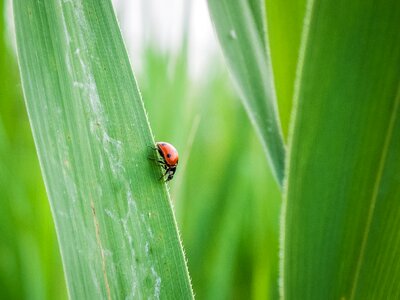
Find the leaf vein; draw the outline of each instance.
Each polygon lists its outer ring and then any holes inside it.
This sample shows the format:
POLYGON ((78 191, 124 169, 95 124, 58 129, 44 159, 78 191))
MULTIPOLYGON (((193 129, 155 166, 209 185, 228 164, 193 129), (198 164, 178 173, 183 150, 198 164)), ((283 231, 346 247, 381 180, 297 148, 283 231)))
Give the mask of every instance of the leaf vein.
POLYGON ((370 205, 367 220, 360 251, 359 256, 357 262, 355 274, 353 282, 350 296, 350 300, 354 299, 359 277, 361 268, 365 253, 365 251, 372 222, 374 216, 375 208, 378 196, 380 186, 384 170, 386 163, 387 156, 389 148, 393 135, 394 127, 396 120, 398 116, 398 112, 400 105, 400 86, 399 84, 392 113, 390 118, 386 135, 381 156, 380 160, 377 174, 374 186, 370 205))

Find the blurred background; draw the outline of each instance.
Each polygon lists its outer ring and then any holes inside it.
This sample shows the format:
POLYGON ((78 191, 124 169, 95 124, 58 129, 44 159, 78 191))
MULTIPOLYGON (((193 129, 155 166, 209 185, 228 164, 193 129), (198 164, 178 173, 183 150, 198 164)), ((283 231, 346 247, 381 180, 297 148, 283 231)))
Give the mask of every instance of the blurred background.
MULTIPOLYGON (((187 258, 196 299, 278 299, 278 244, 280 192, 271 174, 260 144, 232 86, 210 22, 205 0, 172 0, 168 1, 144 0, 117 0, 114 5, 135 73, 156 139, 171 142, 180 151, 180 164, 175 178, 170 184, 171 195, 187 258)), ((0 0, 0 237, 0 299, 66 299, 67 295, 55 232, 24 105, 13 43, 11 5, 7 0, 0 0)))

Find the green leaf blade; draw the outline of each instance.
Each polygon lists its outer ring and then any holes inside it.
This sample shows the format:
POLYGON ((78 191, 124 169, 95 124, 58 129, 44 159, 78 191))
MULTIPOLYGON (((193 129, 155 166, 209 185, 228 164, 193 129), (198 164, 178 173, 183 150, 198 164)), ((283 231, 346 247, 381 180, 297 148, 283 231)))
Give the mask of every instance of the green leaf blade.
POLYGON ((159 170, 147 157, 154 154, 149 147, 154 144, 141 99, 111 5, 109 1, 54 1, 45 2, 31 1, 14 1, 14 8, 20 68, 27 108, 57 231, 70 297, 74 299, 89 298, 193 298, 186 266, 166 186, 159 181, 159 170))
POLYGON ((396 260, 397 254, 400 248, 399 239, 397 238, 400 218, 400 210, 396 208, 395 200, 400 199, 399 177, 400 165, 398 162, 398 155, 400 152, 400 87, 397 94, 392 114, 389 120, 389 124, 386 135, 373 192, 372 199, 368 212, 367 225, 364 232, 361 248, 357 263, 356 271, 352 286, 351 299, 365 299, 369 297, 378 299, 393 298, 398 298, 400 295, 400 290, 396 283, 400 275, 400 267, 396 260), (369 286, 369 290, 364 288, 369 286), (381 245, 385 245, 384 249, 381 245), (379 285, 375 284, 379 281, 379 285))
POLYGON ((306 2, 305 0, 280 0, 282 1, 265 0, 267 28, 270 45, 271 58, 273 67, 273 71, 278 102, 279 111, 283 134, 286 142, 288 136, 289 126, 292 109, 292 102, 293 96, 297 62, 299 56, 299 52, 306 2))
POLYGON ((272 73, 265 32, 265 20, 264 11, 263 1, 253 1, 249 3, 245 1, 239 1, 235 4, 228 1, 219 1, 209 0, 208 4, 211 17, 233 79, 238 88, 239 93, 248 114, 260 138, 277 181, 281 184, 283 180, 285 148, 277 106, 272 73))
POLYGON ((399 152, 398 136, 400 132, 399 114, 400 54, 399 34, 400 6, 397 1, 374 3, 370 1, 337 2, 309 1, 309 15, 310 25, 298 66, 299 78, 295 101, 296 110, 289 148, 288 181, 285 199, 283 262, 283 296, 288 299, 373 299, 392 298, 399 294, 398 281, 400 277, 399 264, 393 258, 400 249, 398 233, 390 227, 397 225, 400 213, 397 203, 400 191, 398 180, 400 165, 396 156, 399 152))

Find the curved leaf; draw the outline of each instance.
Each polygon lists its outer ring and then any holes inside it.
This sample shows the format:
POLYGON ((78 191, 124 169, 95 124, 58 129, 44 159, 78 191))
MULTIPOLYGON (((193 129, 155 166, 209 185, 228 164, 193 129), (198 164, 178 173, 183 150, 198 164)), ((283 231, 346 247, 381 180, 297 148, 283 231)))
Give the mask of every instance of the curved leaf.
POLYGON ((265 30, 265 13, 264 2, 259 0, 248 1, 242 0, 233 2, 226 0, 209 0, 208 3, 211 17, 221 45, 233 78, 238 88, 240 96, 263 145, 277 181, 281 184, 283 180, 285 150, 277 106, 269 53, 265 30))

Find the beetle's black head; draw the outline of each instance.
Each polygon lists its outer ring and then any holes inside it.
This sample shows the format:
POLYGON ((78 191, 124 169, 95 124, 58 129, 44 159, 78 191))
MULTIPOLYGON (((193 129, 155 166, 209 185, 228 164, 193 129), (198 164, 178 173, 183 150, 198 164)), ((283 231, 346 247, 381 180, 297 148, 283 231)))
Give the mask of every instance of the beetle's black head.
POLYGON ((174 167, 170 167, 167 172, 167 176, 168 174, 166 181, 171 181, 169 180, 173 179, 174 175, 176 171, 176 166, 172 166, 174 167))

